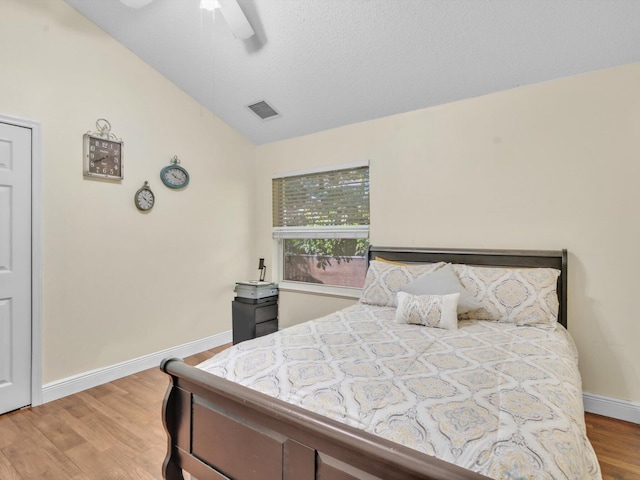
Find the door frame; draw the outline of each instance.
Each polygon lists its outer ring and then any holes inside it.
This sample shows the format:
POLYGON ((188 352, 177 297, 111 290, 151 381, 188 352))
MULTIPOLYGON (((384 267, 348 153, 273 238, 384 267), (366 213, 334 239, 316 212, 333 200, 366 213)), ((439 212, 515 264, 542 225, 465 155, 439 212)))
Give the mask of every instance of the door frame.
POLYGON ((32 354, 31 363, 31 407, 43 404, 42 383, 42 310, 43 286, 42 221, 43 171, 42 140, 41 122, 9 115, 0 114, 0 122, 30 129, 32 133, 31 138, 31 336, 32 340, 31 350, 32 354))

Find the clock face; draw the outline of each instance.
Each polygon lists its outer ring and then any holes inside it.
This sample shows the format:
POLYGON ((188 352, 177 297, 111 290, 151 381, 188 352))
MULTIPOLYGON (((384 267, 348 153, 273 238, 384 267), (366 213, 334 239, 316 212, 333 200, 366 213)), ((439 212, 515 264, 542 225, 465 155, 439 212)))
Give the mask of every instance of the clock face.
POLYGON ((161 179, 166 186, 172 188, 182 188, 186 186, 189 182, 189 177, 188 173, 184 168, 177 166, 168 166, 163 168, 161 172, 161 179))
POLYGON ((138 209, 144 211, 150 210, 153 207, 155 199, 153 192, 149 189, 144 187, 139 190, 136 193, 135 199, 135 203, 138 209))
POLYGON ((85 175, 93 176, 97 176, 105 178, 123 179, 122 150, 122 142, 119 142, 96 137, 86 134, 84 139, 85 155, 85 175))

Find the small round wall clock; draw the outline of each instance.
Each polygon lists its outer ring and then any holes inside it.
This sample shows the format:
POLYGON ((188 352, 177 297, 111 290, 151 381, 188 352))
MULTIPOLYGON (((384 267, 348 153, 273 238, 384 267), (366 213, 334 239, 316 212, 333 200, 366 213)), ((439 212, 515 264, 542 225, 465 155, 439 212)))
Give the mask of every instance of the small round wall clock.
POLYGON ((180 160, 175 155, 171 161, 171 164, 163 168, 160 173, 160 177, 165 186, 175 189, 185 188, 189 182, 189 175, 186 169, 180 166, 180 160))
POLYGON ((84 155, 83 164, 83 172, 84 176, 89 176, 115 180, 123 180, 123 141, 110 132, 111 126, 109 122, 105 119, 97 119, 96 124, 97 131, 93 132, 87 132, 83 137, 83 151, 84 155))
POLYGON ((155 197, 149 186, 148 181, 145 181, 143 186, 137 191, 134 197, 134 201, 137 208, 142 211, 149 211, 154 205, 155 201, 155 197))

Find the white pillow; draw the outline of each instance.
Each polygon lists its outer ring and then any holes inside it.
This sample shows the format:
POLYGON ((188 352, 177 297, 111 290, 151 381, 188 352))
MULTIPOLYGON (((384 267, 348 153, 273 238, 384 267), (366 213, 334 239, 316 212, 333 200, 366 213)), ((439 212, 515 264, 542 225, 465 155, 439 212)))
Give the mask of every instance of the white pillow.
POLYGON ((397 299, 398 306, 396 310, 395 322, 402 324, 414 324, 432 327, 452 330, 458 328, 457 309, 458 300, 460 296, 459 292, 447 295, 415 295, 404 292, 397 292, 397 299))
POLYGON ((463 314, 480 308, 484 305, 479 301, 465 289, 453 268, 451 264, 448 264, 436 271, 422 276, 412 282, 401 287, 399 291, 410 293, 414 295, 445 295, 459 292, 460 296, 457 306, 457 314, 463 314))

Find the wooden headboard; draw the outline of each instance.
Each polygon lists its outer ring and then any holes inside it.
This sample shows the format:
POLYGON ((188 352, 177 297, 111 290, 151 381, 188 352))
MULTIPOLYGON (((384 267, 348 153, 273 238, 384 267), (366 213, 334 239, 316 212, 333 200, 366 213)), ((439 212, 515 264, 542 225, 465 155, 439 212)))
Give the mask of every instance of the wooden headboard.
POLYGON ((368 262, 378 257, 393 261, 418 263, 423 262, 443 262, 481 266, 514 267, 530 268, 541 267, 553 268, 561 271, 558 281, 557 289, 559 304, 558 322, 567 328, 567 250, 495 250, 473 249, 414 248, 385 247, 369 246, 367 257, 368 262))

